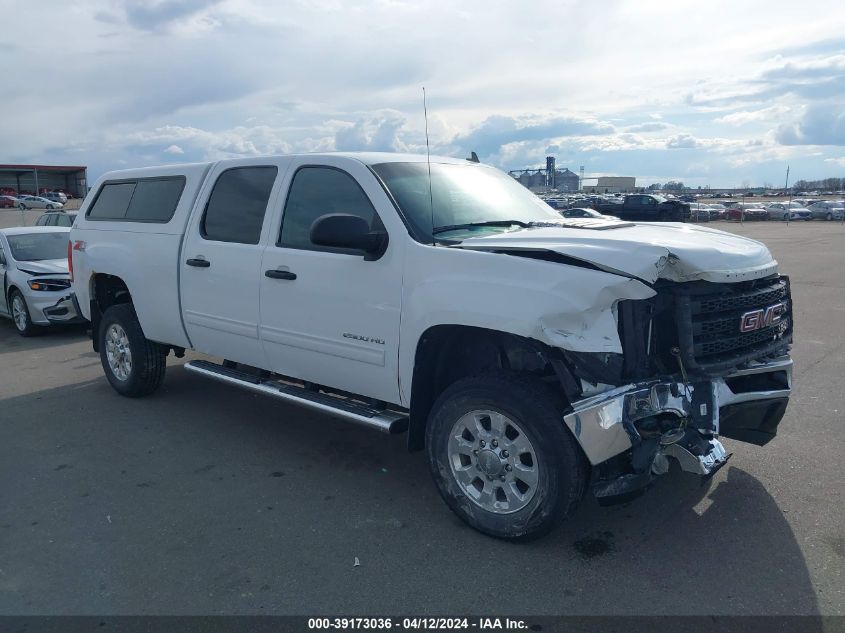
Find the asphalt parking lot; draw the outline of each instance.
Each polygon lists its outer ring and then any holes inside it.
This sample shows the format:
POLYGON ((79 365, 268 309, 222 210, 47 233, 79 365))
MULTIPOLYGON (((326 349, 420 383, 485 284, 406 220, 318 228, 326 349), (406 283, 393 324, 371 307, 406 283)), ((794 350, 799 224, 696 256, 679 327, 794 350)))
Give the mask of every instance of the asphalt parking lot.
MULTIPOLYGON (((404 436, 389 437, 189 375, 172 356, 164 387, 148 399, 122 399, 110 388, 83 328, 56 330, 31 339, 19 338, 10 321, 0 320, 0 614, 714 614, 845 614, 845 395, 845 225, 817 221, 806 223, 709 224, 765 241, 792 279, 796 324, 794 396, 777 438, 764 448, 724 440, 733 457, 706 487, 692 476, 675 472, 661 479, 647 495, 627 505, 601 508, 589 497, 567 523, 539 542, 519 546, 490 539, 464 526, 437 496, 422 455, 406 453, 404 436)), ((10 225, 13 212, 0 211, 0 222, 10 225)))

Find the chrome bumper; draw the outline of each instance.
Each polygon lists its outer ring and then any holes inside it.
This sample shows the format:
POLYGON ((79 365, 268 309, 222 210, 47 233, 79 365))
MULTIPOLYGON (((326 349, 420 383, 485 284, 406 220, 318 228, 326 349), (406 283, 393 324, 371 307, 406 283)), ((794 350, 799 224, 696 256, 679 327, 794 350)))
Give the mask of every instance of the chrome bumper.
MULTIPOLYGON (((659 382, 625 385, 576 402, 572 411, 564 416, 564 421, 579 442, 591 464, 597 465, 631 448, 639 439, 634 423, 644 418, 662 414, 671 414, 687 420, 687 427, 697 429, 713 437, 720 435, 720 413, 730 412, 731 419, 740 418, 744 407, 759 409, 769 401, 774 405, 781 403, 780 416, 791 391, 793 361, 787 355, 766 363, 756 363, 746 368, 717 379, 689 383, 659 382), (759 389, 760 385, 777 388, 759 389)), ((711 454, 716 462, 725 457, 721 444, 715 438, 711 454)), ((770 424, 763 435, 775 435, 767 429, 780 421, 779 417, 770 424)), ((739 438, 761 444, 768 440, 758 441, 739 438)))

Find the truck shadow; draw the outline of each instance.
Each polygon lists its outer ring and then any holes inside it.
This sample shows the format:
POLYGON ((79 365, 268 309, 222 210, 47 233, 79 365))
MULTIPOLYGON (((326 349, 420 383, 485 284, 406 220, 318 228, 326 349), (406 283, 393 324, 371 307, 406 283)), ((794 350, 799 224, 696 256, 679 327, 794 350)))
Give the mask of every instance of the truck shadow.
POLYGON ((278 590, 272 613, 335 612, 341 603, 352 613, 364 612, 578 614, 818 614, 817 600, 802 550, 784 514, 761 482, 733 461, 704 488, 695 477, 672 471, 644 496, 623 506, 601 507, 589 497, 563 525, 541 540, 517 545, 491 539, 464 526, 437 496, 422 453, 407 454, 404 436, 386 436, 232 388, 222 387, 171 365, 163 388, 150 398, 131 400, 116 395, 103 378, 0 400, 0 471, 8 497, 0 513, 0 532, 10 554, 3 569, 16 591, 0 595, 0 611, 54 613, 59 603, 72 612, 179 613, 258 611, 258 602, 246 604, 243 596, 262 585, 278 590), (104 568, 110 597, 104 603, 94 594, 73 592, 81 576, 104 568), (47 554, 36 546, 32 531, 47 530, 55 546, 47 554), (130 587, 154 576, 158 584, 137 596, 130 587), (180 585, 187 576, 196 580, 191 592, 180 585), (498 578, 513 578, 503 596, 498 578), (352 556, 363 561, 351 580, 352 556), (466 575, 476 579, 468 591, 466 575))

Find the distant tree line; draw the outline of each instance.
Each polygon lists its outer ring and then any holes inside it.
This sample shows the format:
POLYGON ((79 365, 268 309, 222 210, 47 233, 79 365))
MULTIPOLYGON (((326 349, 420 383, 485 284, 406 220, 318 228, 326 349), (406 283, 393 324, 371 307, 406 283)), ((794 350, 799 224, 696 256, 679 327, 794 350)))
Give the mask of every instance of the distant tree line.
POLYGON ((845 179, 841 178, 825 178, 827 179, 815 180, 800 180, 795 182, 792 188, 797 191, 819 190, 830 191, 839 191, 845 189, 845 179))
POLYGON ((682 181, 670 181, 664 184, 656 183, 651 184, 647 188, 648 191, 657 191, 661 190, 670 191, 682 191, 686 188, 682 181))
MULTIPOLYGON (((826 178, 818 180, 798 180, 790 187, 795 191, 840 191, 845 190, 845 178, 826 178)), ((687 188, 682 181, 669 181, 664 184, 658 183, 654 183, 647 186, 644 190, 653 192, 662 190, 675 192, 680 191, 686 191, 687 188)), ((746 180, 736 189, 743 190, 757 189, 768 190, 782 190, 782 187, 773 186, 771 182, 765 182, 762 187, 751 187, 750 182, 746 180)), ((706 185, 704 189, 710 189, 706 185)))

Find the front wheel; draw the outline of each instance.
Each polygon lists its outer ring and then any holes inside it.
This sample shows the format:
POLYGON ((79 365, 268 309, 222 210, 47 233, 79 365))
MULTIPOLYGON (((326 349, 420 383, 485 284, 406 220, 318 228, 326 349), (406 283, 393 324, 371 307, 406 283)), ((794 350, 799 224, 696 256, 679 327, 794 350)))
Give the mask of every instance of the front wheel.
POLYGON ((24 297, 16 288, 10 292, 10 300, 11 312, 16 329, 19 334, 24 337, 33 336, 36 332, 36 326, 32 322, 30 313, 24 297))
POLYGON ((426 448, 430 469, 439 492, 449 507, 466 523, 485 534, 510 540, 527 540, 544 535, 561 519, 571 512, 583 495, 588 472, 584 456, 562 420, 563 403, 541 380, 529 376, 499 372, 464 379, 450 386, 439 398, 432 409, 426 432, 426 448))
POLYGON ((130 397, 146 396, 154 392, 161 384, 164 378, 166 365, 166 349, 161 344, 146 340, 132 304, 119 304, 108 308, 102 318, 99 333, 99 347, 102 365, 107 378, 114 389, 122 395, 130 397))

